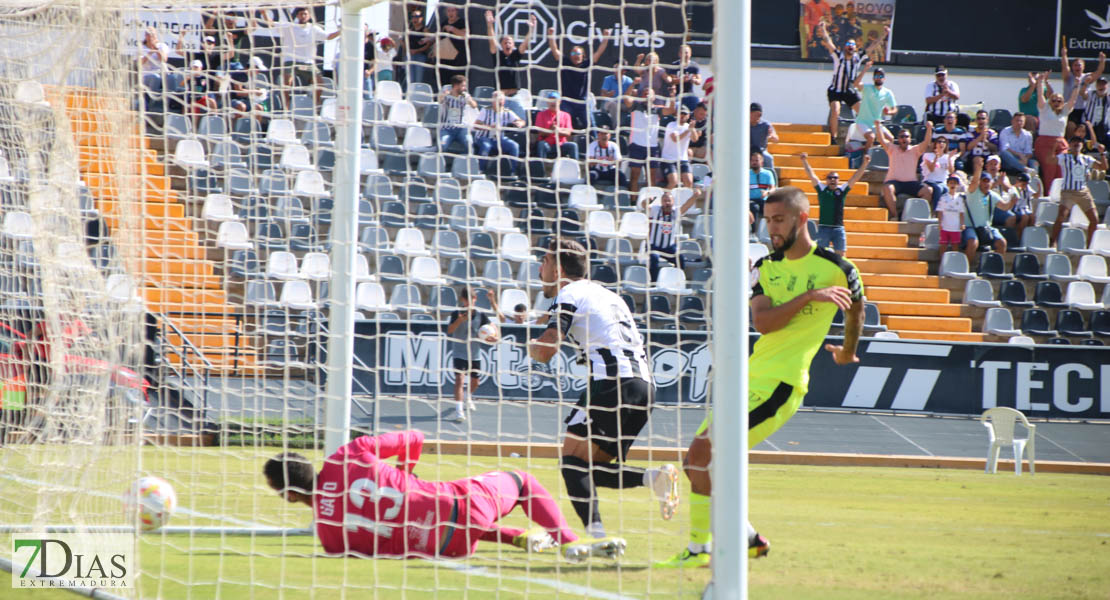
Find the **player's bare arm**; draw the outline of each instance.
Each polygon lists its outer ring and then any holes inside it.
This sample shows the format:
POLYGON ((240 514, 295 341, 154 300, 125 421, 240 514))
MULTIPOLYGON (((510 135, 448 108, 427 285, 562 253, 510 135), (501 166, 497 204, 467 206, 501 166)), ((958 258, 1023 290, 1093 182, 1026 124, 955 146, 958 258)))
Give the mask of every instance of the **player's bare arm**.
POLYGON ((856 352, 858 341, 862 331, 864 306, 864 298, 852 302, 850 306, 845 312, 845 331, 843 345, 826 344, 825 349, 831 353, 834 361, 839 365, 846 365, 860 362, 856 352))
POLYGON ((831 286, 824 288, 809 290, 803 293, 789 301, 778 306, 772 306, 771 299, 764 295, 755 296, 751 301, 751 310, 753 323, 757 331, 762 334, 767 334, 785 327, 796 314, 811 302, 830 302, 836 304, 838 308, 847 312, 853 304, 849 289, 838 286, 831 286))
POLYGON ((545 330, 543 334, 529 342, 528 347, 529 356, 534 360, 544 363, 548 363, 558 350, 561 341, 561 337, 557 329, 552 327, 545 330))

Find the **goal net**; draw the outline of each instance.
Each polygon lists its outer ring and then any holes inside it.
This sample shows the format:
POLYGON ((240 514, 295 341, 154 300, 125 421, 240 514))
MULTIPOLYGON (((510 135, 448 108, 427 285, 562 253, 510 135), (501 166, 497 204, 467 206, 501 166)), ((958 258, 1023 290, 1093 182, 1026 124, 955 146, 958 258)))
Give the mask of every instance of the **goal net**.
MULTIPOLYGON (((481 596, 670 597, 701 592, 709 572, 656 570, 652 565, 682 551, 690 537, 684 477, 678 514, 666 522, 650 487, 594 488, 606 533, 629 542, 623 559, 568 563, 555 552, 533 554, 487 540, 466 560, 374 560, 328 557, 312 532, 313 511, 281 499, 261 474, 266 458, 295 451, 322 467, 330 412, 349 406, 350 426, 343 439, 419 429, 427 440, 416 472, 423 480, 453 480, 494 471, 527 470, 552 494, 573 531, 588 538, 559 470, 564 430, 580 397, 592 397, 590 368, 568 342, 546 363, 531 359, 526 342, 543 332, 552 301, 544 295, 539 261, 553 240, 576 239, 589 250, 589 278, 618 294, 632 315, 656 389, 654 411, 632 446, 629 463, 641 468, 680 463, 709 399, 712 282, 708 80, 710 31, 691 26, 713 3, 688 0, 377 2, 355 14, 336 3, 57 1, 0 7, 0 512, 0 557, 12 558, 12 537, 27 531, 117 531, 134 535, 137 587, 111 591, 123 597, 240 597, 317 592, 411 598, 481 596), (176 489, 178 507, 162 528, 139 534, 137 514, 124 512, 121 496, 142 476, 162 477, 176 489), (353 366, 349 391, 336 398, 327 378, 346 357, 353 366), (342 85, 344 64, 358 64, 366 78, 359 90, 342 85), (357 36, 362 55, 347 63, 339 51, 343 34, 357 36), (681 215, 666 226, 648 216, 671 201, 681 215), (450 327, 468 303, 478 315, 460 328, 450 327), (668 143, 667 133, 688 131, 685 143, 668 143), (499 323, 496 341, 479 323, 499 323), (462 366, 477 373, 458 387, 462 366)), ((530 525, 519 509, 503 521, 512 528, 530 525)))

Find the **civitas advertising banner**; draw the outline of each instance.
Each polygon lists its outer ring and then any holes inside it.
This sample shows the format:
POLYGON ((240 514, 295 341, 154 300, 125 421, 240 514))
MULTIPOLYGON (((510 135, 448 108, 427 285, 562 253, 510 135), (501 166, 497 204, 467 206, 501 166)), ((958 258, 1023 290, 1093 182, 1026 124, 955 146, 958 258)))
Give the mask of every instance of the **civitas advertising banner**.
POLYGON ((1110 3, 1105 0, 1061 0, 1059 15, 1060 47, 1065 47, 1070 58, 1095 58, 1101 52, 1110 52, 1110 3))
POLYGON ((819 25, 823 23, 832 44, 839 49, 850 40, 854 41, 859 49, 867 52, 874 63, 889 62, 891 39, 883 33, 888 26, 892 29, 895 12, 895 0, 800 0, 801 8, 799 23, 801 58, 811 60, 829 60, 829 54, 823 43, 819 25))

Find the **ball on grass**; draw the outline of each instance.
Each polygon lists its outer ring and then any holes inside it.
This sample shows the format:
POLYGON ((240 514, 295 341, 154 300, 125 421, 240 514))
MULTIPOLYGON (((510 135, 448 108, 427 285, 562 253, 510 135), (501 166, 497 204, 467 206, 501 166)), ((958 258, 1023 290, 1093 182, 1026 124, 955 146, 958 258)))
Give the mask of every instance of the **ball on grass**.
POLYGON ((145 532, 154 531, 166 524, 176 507, 177 499, 175 491, 170 483, 158 477, 150 476, 145 476, 136 481, 123 497, 125 515, 129 521, 133 521, 137 512, 141 530, 145 532))

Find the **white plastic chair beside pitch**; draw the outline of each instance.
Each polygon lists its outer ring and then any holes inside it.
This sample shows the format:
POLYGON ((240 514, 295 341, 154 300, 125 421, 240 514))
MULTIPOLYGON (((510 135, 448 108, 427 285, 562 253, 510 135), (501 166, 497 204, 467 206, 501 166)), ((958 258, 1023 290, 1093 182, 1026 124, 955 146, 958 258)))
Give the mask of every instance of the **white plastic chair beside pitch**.
POLYGON ((1028 456, 1030 475, 1035 474, 1035 434, 1036 426, 1028 421, 1024 414, 1014 409, 1006 407, 995 407, 984 412, 981 417, 981 421, 988 430, 990 444, 986 462, 985 473, 997 473, 997 464, 1001 448, 1006 447, 1013 447, 1016 476, 1021 475, 1023 454, 1028 456), (1015 426, 1019 420, 1028 432, 1026 438, 1015 438, 1015 426))

